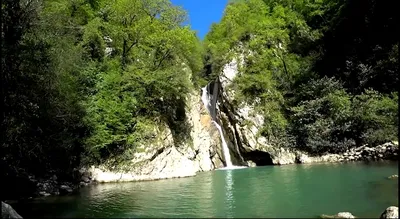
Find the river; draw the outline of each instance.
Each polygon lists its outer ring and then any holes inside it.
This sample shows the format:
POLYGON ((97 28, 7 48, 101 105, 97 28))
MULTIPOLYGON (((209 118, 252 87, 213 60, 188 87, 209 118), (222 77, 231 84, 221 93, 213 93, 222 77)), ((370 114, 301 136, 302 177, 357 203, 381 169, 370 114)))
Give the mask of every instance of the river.
POLYGON ((342 164, 316 164, 272 166, 230 170, 218 170, 200 173, 194 177, 143 182, 117 183, 103 184, 88 186, 73 194, 66 196, 40 198, 27 202, 13 205, 22 216, 29 217, 62 217, 66 218, 91 217, 111 218, 116 217, 142 218, 153 217, 279 217, 311 217, 316 218, 323 214, 335 214, 339 212, 348 211, 359 217, 379 217, 383 210, 392 205, 398 206, 398 179, 390 180, 386 178, 393 174, 398 174, 398 162, 383 162, 363 163, 359 162, 342 164))

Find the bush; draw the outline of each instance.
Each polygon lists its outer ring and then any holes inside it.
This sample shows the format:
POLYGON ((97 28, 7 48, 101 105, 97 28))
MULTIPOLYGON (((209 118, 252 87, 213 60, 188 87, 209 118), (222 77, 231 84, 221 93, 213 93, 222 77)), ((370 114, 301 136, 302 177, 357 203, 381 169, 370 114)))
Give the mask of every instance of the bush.
MULTIPOLYGON (((321 96, 316 96, 315 99, 303 101, 297 106, 291 109, 293 113, 291 120, 292 124, 291 130, 293 135, 296 136, 297 145, 311 152, 321 153, 324 152, 339 152, 355 144, 351 139, 351 119, 351 105, 350 96, 342 89, 337 89, 330 93, 325 93, 325 89, 331 89, 331 85, 326 87, 322 88, 322 90, 316 89, 312 95, 317 93, 321 96)), ((324 83, 327 81, 318 81, 324 83)))
POLYGON ((360 95, 355 96, 352 104, 353 112, 352 116, 354 133, 353 134, 359 144, 368 143, 366 144, 375 145, 396 139, 398 131, 398 95, 395 93, 388 95, 381 94, 373 90, 367 90, 360 95))
POLYGON ((397 114, 397 104, 398 98, 395 93, 390 96, 386 96, 372 90, 366 90, 363 94, 355 96, 349 95, 341 86, 339 82, 332 78, 322 78, 322 79, 310 81, 303 89, 299 89, 298 97, 302 99, 297 106, 291 108, 290 130, 292 135, 296 136, 296 140, 297 146, 308 151, 314 153, 335 152, 341 152, 352 146, 366 144, 375 145, 396 139, 398 123, 397 114))

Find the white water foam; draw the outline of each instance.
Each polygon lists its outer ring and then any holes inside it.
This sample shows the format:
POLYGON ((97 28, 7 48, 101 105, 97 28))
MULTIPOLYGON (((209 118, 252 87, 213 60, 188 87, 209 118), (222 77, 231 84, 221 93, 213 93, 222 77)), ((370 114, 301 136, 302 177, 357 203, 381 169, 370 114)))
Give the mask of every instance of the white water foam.
MULTIPOLYGON (((222 170, 237 169, 248 168, 245 166, 234 166, 232 163, 228 145, 224 137, 223 132, 221 127, 216 121, 212 121, 212 122, 217 128, 220 134, 221 139, 222 143, 222 147, 225 161, 226 163, 226 167, 220 168, 217 170, 222 170)), ((201 98, 204 105, 209 113, 211 114, 210 110, 211 108, 210 103, 210 99, 207 90, 207 86, 202 88, 202 96, 201 98)))

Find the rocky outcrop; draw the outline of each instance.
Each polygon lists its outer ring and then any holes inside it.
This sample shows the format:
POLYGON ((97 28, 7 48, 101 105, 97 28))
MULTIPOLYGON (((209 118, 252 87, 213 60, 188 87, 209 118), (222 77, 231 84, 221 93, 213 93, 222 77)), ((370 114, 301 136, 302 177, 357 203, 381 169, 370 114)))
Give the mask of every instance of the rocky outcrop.
POLYGON ((138 149, 139 152, 134 153, 132 160, 121 168, 112 170, 103 166, 85 168, 81 169, 82 179, 81 185, 85 185, 91 181, 102 182, 135 181, 174 178, 192 176, 201 171, 208 171, 217 168, 223 167, 222 151, 218 132, 211 122, 211 118, 201 103, 199 94, 193 94, 188 97, 186 111, 186 123, 189 125, 190 133, 186 141, 177 142, 172 135, 171 130, 167 127, 155 131, 159 139, 154 140, 152 144, 144 145, 138 149))
POLYGON ((0 211, 2 211, 1 216, 3 219, 14 218, 19 218, 23 219, 22 218, 9 204, 2 202, 1 201, 1 206, 2 210, 0 211))
POLYGON ((38 179, 33 176, 29 176, 29 181, 36 185, 36 192, 34 195, 40 196, 61 195, 65 195, 73 192, 76 188, 76 187, 73 183, 64 181, 63 180, 59 180, 56 175, 51 176, 45 179, 43 178, 38 178, 38 179))
POLYGON ((399 147, 397 142, 390 142, 374 147, 369 147, 366 145, 357 148, 353 148, 341 154, 329 154, 317 157, 311 157, 306 154, 301 152, 297 152, 297 159, 296 163, 305 163, 328 162, 339 162, 362 161, 367 161, 390 160, 397 160, 397 156, 399 147))
POLYGON ((381 215, 380 218, 383 219, 394 218, 398 218, 399 211, 398 207, 394 206, 392 206, 388 207, 381 215))
MULTIPOLYGON (((399 212, 398 207, 394 206, 390 206, 382 213, 380 217, 381 219, 398 218, 398 214, 399 212)), ((321 215, 321 218, 357 218, 349 212, 341 212, 335 215, 324 215, 326 214, 321 215)))
MULTIPOLYGON (((299 163, 334 162, 357 161, 364 161, 385 160, 389 159, 394 160, 398 160, 398 142, 391 142, 375 147, 369 147, 366 145, 356 148, 351 149, 341 154, 328 154, 321 156, 314 157, 304 152, 299 151, 292 148, 282 148, 275 145, 269 145, 267 139, 259 134, 259 130, 263 127, 264 121, 263 116, 256 113, 254 105, 250 105, 246 103, 235 103, 234 94, 234 89, 231 88, 232 82, 236 76, 240 74, 241 57, 235 59, 225 66, 219 78, 221 85, 220 97, 218 103, 218 117, 221 122, 227 137, 227 141, 234 161, 237 163, 246 163, 250 166, 256 164, 257 166, 262 165, 281 165, 299 163)), ((253 101, 257 104, 257 99, 253 101)))
POLYGON ((321 218, 342 218, 351 219, 356 217, 349 212, 339 212, 338 214, 334 215, 321 215, 321 218))

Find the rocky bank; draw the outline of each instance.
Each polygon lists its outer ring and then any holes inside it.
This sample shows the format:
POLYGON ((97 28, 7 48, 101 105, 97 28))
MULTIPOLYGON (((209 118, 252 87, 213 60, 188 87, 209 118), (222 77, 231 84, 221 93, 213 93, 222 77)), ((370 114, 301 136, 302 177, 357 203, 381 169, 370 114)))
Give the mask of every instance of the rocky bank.
MULTIPOLYGON (((397 206, 390 206, 380 215, 380 219, 393 219, 398 218, 399 211, 397 206)), ((321 218, 348 218, 346 219, 358 218, 349 212, 339 212, 338 214, 334 215, 324 215, 326 214, 321 215, 321 218)))
POLYGON ((5 219, 12 218, 17 218, 22 219, 22 218, 9 204, 2 202, 1 203, 1 218, 5 219))

